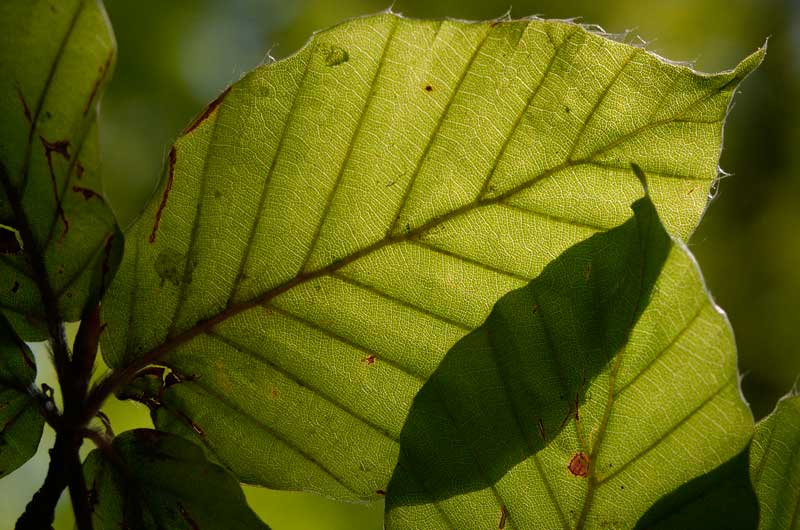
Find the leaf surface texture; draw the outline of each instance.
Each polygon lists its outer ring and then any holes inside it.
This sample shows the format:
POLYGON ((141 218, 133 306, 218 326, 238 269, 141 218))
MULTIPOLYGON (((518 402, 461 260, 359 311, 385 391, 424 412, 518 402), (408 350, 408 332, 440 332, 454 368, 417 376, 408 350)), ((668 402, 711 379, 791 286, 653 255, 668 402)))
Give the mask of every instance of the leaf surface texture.
POLYGON ((0 479, 26 462, 35 454, 43 431, 44 417, 39 410, 38 404, 28 389, 34 384, 36 372, 33 356, 29 349, 14 333, 6 319, 0 315, 0 479))
MULTIPOLYGON (((753 430, 751 414, 740 393, 733 336, 728 321, 707 294, 695 262, 683 245, 670 239, 648 198, 633 203, 634 217, 622 225, 577 244, 551 262, 533 282, 502 297, 484 324, 455 344, 416 397, 400 438, 401 456, 387 492, 387 529, 549 528, 579 529, 630 528, 661 497, 732 459, 746 447, 753 430)), ((738 466, 740 478, 747 482, 746 464, 738 466)))
POLYGON ((642 188, 628 166, 635 161, 648 173, 652 198, 669 231, 683 237, 691 233, 703 211, 717 168, 723 122, 735 86, 760 62, 761 50, 727 73, 702 75, 568 22, 533 20, 481 22, 411 20, 387 13, 353 20, 319 33, 292 58, 260 67, 229 88, 193 122, 171 150, 166 176, 147 210, 126 235, 126 255, 104 309, 103 351, 109 365, 130 375, 149 363, 168 367, 171 378, 156 395, 141 395, 155 410, 156 426, 192 436, 245 482, 286 489, 310 489, 341 498, 370 498, 385 490, 398 455, 400 434, 413 398, 453 344, 483 322, 500 296, 527 283, 566 249, 596 233, 623 223, 642 188))
POLYGON ((9 0, 0 4, 0 114, 3 118, 0 128, 0 226, 17 237, 19 245, 13 252, 0 252, 0 309, 25 340, 43 340, 47 335, 47 320, 56 321, 56 314, 47 315, 44 307, 57 305, 58 316, 67 321, 78 320, 88 299, 98 296, 100 288, 97 277, 105 267, 109 245, 116 232, 114 217, 103 197, 99 168, 97 121, 98 102, 113 69, 116 53, 116 44, 102 4, 96 0, 9 0))
POLYGON ((751 460, 751 478, 757 493, 761 512, 759 530, 796 530, 800 528, 800 397, 795 395, 783 398, 772 413, 758 424, 753 440, 750 456, 751 460))
POLYGON ((223 530, 269 530, 247 505, 239 483, 223 468, 207 461, 201 448, 177 436, 148 429, 137 429, 123 433, 115 438, 109 450, 113 458, 106 458, 99 449, 89 454, 84 465, 94 529, 103 530, 115 530, 123 528, 142 530, 157 530, 169 528, 223 530))

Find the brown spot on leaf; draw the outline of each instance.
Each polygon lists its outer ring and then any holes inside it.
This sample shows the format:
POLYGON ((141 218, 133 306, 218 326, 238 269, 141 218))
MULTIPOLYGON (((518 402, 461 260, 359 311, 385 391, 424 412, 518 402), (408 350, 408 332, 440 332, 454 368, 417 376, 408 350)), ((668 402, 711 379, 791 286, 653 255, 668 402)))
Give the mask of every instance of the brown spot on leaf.
POLYGON ((77 179, 80 180, 83 178, 85 171, 85 167, 79 162, 77 162, 75 167, 76 175, 77 179))
POLYGON ((43 137, 40 136, 40 139, 45 149, 45 155, 49 158, 53 152, 61 156, 67 160, 69 160, 70 156, 69 152, 70 146, 70 142, 67 140, 62 140, 54 142, 50 142, 43 137))
POLYGON ((193 131, 205 121, 223 101, 232 88, 229 86, 203 110, 201 114, 195 118, 183 132, 183 134, 187 134, 193 131))
POLYGON ((192 420, 184 413, 180 411, 175 411, 187 424, 191 428, 193 432, 199 436, 205 436, 204 430, 192 420))
POLYGON ((188 525, 190 526, 192 530, 200 530, 200 528, 196 521, 194 520, 183 505, 178 501, 177 505, 179 512, 188 525))
POLYGON ((58 188, 54 171, 52 154, 55 153, 68 160, 70 159, 69 151, 70 145, 69 141, 63 140, 54 142, 50 142, 40 135, 41 142, 45 150, 45 155, 47 162, 51 179, 52 189, 54 195, 57 214, 62 221, 64 226, 61 234, 59 238, 59 242, 63 240, 69 229, 69 223, 66 217, 59 197, 58 188))
POLYGON ((376 489, 376 494, 380 496, 384 496, 386 495, 386 491, 382 489, 378 489, 377 491, 376 489))
POLYGON ((583 452, 579 450, 571 459, 568 465, 568 470, 575 476, 580 477, 584 477, 588 476, 589 470, 589 457, 583 452))
POLYGON ((20 287, 20 283, 16 280, 15 280, 11 288, 11 290, 12 294, 16 294, 20 287))
POLYGON ((535 303, 532 309, 533 314, 538 314, 540 307, 538 303, 535 303))
POLYGON ((277 388, 273 387, 272 387, 270 391, 270 394, 273 399, 278 397, 280 393, 279 392, 277 388))
POLYGON ((501 513, 500 520, 498 525, 498 529, 501 530, 505 528, 507 522, 508 516, 508 511, 506 507, 505 506, 501 506, 501 513))
POLYGON ((101 197, 99 193, 87 188, 78 186, 72 186, 72 192, 81 193, 86 201, 96 197, 99 198, 101 197))
POLYGON ((153 227, 148 241, 152 244, 156 239, 156 235, 161 219, 162 213, 166 206, 169 194, 172 187, 174 176, 174 168, 176 161, 176 150, 174 145, 169 152, 168 161, 168 176, 162 198, 156 213, 153 227))
POLYGON ((376 357, 375 355, 371 354, 361 359, 361 362, 368 365, 372 365, 375 363, 376 357))
POLYGON ((429 84, 425 86, 425 91, 430 92, 434 91, 433 90, 433 86, 429 84))
MULTIPOLYGON (((102 260, 101 265, 101 276, 102 284, 104 288, 107 286, 107 276, 110 270, 110 266, 109 263, 113 247, 113 243, 116 236, 114 233, 108 235, 104 247, 104 251, 102 260)), ((106 323, 101 328, 101 333, 105 329, 106 323)))
POLYGON ((100 86, 107 75, 114 57, 113 48, 109 53, 105 61, 98 69, 98 75, 95 80, 88 99, 83 110, 83 116, 87 115, 97 95, 100 86))
POLYGON ((18 97, 22 105, 24 114, 29 124, 33 125, 33 120, 31 112, 29 107, 25 99, 19 84, 17 84, 16 89, 18 97))

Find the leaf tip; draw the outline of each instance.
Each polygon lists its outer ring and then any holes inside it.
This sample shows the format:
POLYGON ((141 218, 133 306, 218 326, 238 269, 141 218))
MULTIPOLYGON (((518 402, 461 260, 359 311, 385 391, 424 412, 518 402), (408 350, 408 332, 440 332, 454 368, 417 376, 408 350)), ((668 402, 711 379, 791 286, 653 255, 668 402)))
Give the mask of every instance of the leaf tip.
POLYGON ((765 41, 763 45, 745 58, 737 65, 734 71, 735 77, 741 80, 745 78, 761 65, 765 58, 768 49, 769 37, 765 41))

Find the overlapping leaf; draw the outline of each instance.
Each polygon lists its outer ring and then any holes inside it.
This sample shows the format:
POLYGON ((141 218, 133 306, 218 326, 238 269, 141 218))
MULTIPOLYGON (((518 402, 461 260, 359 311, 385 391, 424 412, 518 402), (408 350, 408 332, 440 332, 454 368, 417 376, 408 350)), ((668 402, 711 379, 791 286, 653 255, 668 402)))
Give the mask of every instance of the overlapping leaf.
POLYGON ((101 454, 100 449, 90 453, 84 465, 94 528, 98 530, 116 530, 121 529, 153 530, 171 528, 222 530, 269 530, 247 505, 239 484, 228 472, 217 465, 208 462, 199 447, 177 436, 145 429, 126 432, 115 438, 108 451, 111 457, 101 454))
POLYGON ((138 396, 154 408, 158 426, 193 436, 243 481, 281 488, 312 489, 339 497, 360 498, 378 495, 385 489, 398 454, 398 439, 413 397, 455 341, 480 324, 500 296, 527 283, 564 250, 595 233, 624 222, 641 188, 628 166, 634 160, 649 173, 652 198, 669 231, 687 237, 700 218, 717 171, 722 126, 733 90, 762 58, 761 50, 729 73, 702 75, 568 22, 532 20, 484 22, 413 21, 389 13, 351 21, 316 35, 306 47, 289 59, 256 69, 220 96, 188 129, 171 150, 166 178, 148 209, 127 234, 126 256, 104 309, 103 353, 122 381, 153 362, 169 368, 157 391, 138 396))
POLYGON ((68 321, 78 320, 87 298, 97 294, 96 277, 106 258, 104 250, 116 231, 113 215, 103 198, 99 173, 96 117, 98 102, 114 64, 115 44, 102 4, 97 0, 11 0, 0 3, 0 137, 0 231, 4 241, 18 243, 0 250, 0 308, 25 340, 40 340, 46 337, 46 320, 55 320, 55 313, 48 317, 46 311, 56 304, 55 312, 68 321))
POLYGON ((800 396, 785 397, 778 404, 774 412, 757 426, 751 449, 751 478, 757 493, 761 512, 759 530, 800 530, 800 396))
POLYGON ((485 323, 453 346, 416 397, 400 438, 401 456, 387 493, 388 528, 406 529, 537 528, 630 528, 660 497, 731 459, 745 447, 752 433, 752 416, 739 391, 734 340, 727 320, 708 297, 694 261, 682 245, 673 243, 663 228, 648 197, 634 203, 635 217, 621 226, 578 243, 550 263, 530 284, 501 298, 485 323))
POLYGON ((44 416, 40 413, 38 403, 29 390, 37 374, 33 356, 27 346, 17 337, 4 317, 0 314, 0 478, 13 471, 32 457, 36 451, 41 437, 44 424, 44 416))
POLYGON ((674 529, 689 530, 754 530, 758 527, 759 515, 758 501, 749 477, 750 463, 749 457, 750 445, 724 464, 705 474, 692 480, 662 498, 646 512, 636 525, 635 530, 670 530, 674 529))

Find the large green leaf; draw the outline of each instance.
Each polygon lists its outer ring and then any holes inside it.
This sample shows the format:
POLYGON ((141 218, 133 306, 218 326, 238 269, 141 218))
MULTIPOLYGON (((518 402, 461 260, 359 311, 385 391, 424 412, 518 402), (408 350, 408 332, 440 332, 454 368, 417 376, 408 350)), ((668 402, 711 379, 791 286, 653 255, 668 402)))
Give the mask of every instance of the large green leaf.
POLYGON ((398 439, 413 397, 451 346, 483 321, 500 296, 525 284, 565 249, 595 233, 624 222, 641 187, 627 165, 634 160, 649 172, 652 197, 671 232, 687 237, 701 217, 717 168, 723 122, 734 88, 762 60, 761 50, 730 72, 705 76, 569 22, 530 20, 485 22, 417 21, 386 13, 348 22, 318 34, 292 58, 258 68, 228 89, 192 123, 170 152, 167 175, 149 207, 127 234, 126 256, 102 314, 108 325, 102 344, 107 363, 118 371, 107 386, 130 379, 136 370, 152 362, 171 369, 161 392, 141 398, 156 409, 157 426, 192 435, 243 481, 281 488, 315 490, 339 497, 368 498, 385 489, 398 454, 398 439))
POLYGON ((740 393, 733 336, 726 318, 708 297, 694 260, 685 248, 669 238, 648 198, 634 203, 634 218, 613 230, 592 236, 553 260, 533 282, 502 297, 484 324, 455 344, 417 395, 400 437, 401 455, 387 494, 388 528, 464 529, 493 528, 503 519, 506 528, 630 528, 660 497, 729 460, 744 448, 752 433, 752 416, 740 393))
POLYGON ((213 530, 269 530, 247 505, 240 485, 226 470, 208 461, 199 447, 177 436, 146 429, 138 429, 126 432, 115 438, 108 451, 112 458, 106 458, 99 449, 89 454, 84 465, 93 522, 95 530, 117 530, 121 529, 150 530, 170 529, 213 530))
POLYGON ((32 457, 36 451, 41 437, 44 424, 44 417, 40 412, 38 404, 31 391, 36 375, 36 369, 33 356, 28 348, 16 335, 4 317, 0 313, 0 478, 13 471, 32 457))
POLYGON ((795 395, 783 398, 771 415, 758 424, 751 448, 751 478, 758 497, 761 513, 759 530, 800 530, 800 396, 795 395))
POLYGON ((56 311, 66 320, 78 320, 88 297, 96 295, 96 274, 106 258, 104 250, 116 231, 113 216, 102 196, 99 172, 96 117, 99 99, 113 67, 115 56, 115 42, 100 0, 10 0, 0 3, 0 150, 0 226, 8 240, 10 228, 19 233, 20 251, 0 254, 0 308, 25 340, 40 340, 46 337, 47 321, 56 320, 56 311))

